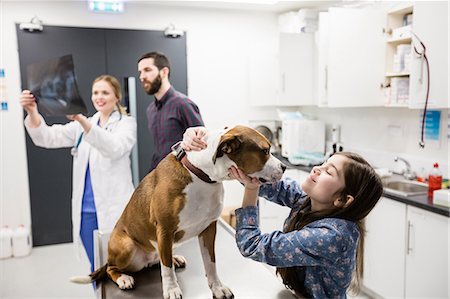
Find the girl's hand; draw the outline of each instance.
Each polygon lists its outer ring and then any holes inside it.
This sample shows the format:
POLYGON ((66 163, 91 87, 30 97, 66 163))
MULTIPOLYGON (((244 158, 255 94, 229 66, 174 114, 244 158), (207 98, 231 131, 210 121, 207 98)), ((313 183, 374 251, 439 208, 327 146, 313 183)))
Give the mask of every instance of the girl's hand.
POLYGON ((20 97, 20 104, 27 113, 30 114, 38 113, 37 105, 36 100, 33 94, 28 90, 23 90, 20 97))
POLYGON ((244 185, 246 189, 253 190, 255 190, 259 188, 261 184, 256 178, 252 178, 247 175, 239 169, 232 165, 229 169, 229 177, 233 179, 236 179, 244 185))
POLYGON ((196 150, 194 151, 199 151, 206 148, 207 146, 206 142, 203 139, 204 136, 206 136, 207 132, 206 128, 202 127, 191 127, 187 129, 183 135, 183 139, 181 143, 182 148, 187 151, 196 150))

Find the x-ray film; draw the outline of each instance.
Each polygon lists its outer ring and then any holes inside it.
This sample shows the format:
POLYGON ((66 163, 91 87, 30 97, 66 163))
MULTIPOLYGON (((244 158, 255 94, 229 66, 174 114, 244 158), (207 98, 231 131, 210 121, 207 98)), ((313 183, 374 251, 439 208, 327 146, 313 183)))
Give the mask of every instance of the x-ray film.
POLYGON ((67 55, 48 61, 31 64, 27 66, 28 84, 28 88, 36 98, 39 111, 48 116, 66 115, 82 113, 86 115, 87 111, 86 106, 79 93, 74 70, 72 55, 67 55))

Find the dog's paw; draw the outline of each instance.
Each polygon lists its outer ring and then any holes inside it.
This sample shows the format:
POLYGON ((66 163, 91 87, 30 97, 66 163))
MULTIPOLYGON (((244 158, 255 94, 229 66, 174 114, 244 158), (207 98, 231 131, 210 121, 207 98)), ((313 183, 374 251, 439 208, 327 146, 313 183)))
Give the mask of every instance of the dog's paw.
POLYGON ((232 292, 228 287, 221 284, 214 284, 211 288, 211 290, 213 294, 213 298, 218 299, 229 299, 234 298, 234 294, 232 292))
POLYGON ((176 269, 177 268, 185 268, 186 266, 187 261, 186 260, 183 256, 179 255, 173 255, 173 263, 176 269))
POLYGON ((182 297, 182 293, 180 287, 174 287, 170 288, 166 291, 163 292, 163 295, 164 299, 181 299, 182 297))
POLYGON ((131 276, 124 274, 120 274, 122 275, 118 278, 116 282, 120 289, 130 289, 134 287, 134 278, 131 276))

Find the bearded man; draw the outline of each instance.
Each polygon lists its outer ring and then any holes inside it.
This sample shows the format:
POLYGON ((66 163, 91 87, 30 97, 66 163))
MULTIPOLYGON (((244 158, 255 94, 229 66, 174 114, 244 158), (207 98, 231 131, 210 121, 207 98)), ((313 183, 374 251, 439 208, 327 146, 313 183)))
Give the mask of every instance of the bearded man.
POLYGON ((154 101, 150 103, 147 109, 148 128, 150 133, 153 137, 155 148, 149 172, 153 170, 164 157, 171 152, 171 148, 174 144, 183 139, 183 134, 188 127, 204 126, 203 121, 198 106, 185 95, 175 90, 171 85, 169 80, 170 76, 170 64, 166 55, 158 52, 152 52, 142 55, 138 62, 138 66, 139 78, 143 88, 147 94, 154 96, 154 101))

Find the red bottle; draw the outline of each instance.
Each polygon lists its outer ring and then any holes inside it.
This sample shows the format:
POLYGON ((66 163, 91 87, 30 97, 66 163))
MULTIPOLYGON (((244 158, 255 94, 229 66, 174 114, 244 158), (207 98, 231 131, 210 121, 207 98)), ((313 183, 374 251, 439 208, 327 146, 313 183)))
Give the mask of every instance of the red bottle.
POLYGON ((442 174, 438 167, 438 163, 434 163, 433 168, 430 172, 429 174, 428 183, 428 198, 431 199, 433 198, 433 191, 441 189, 442 181, 442 174))

